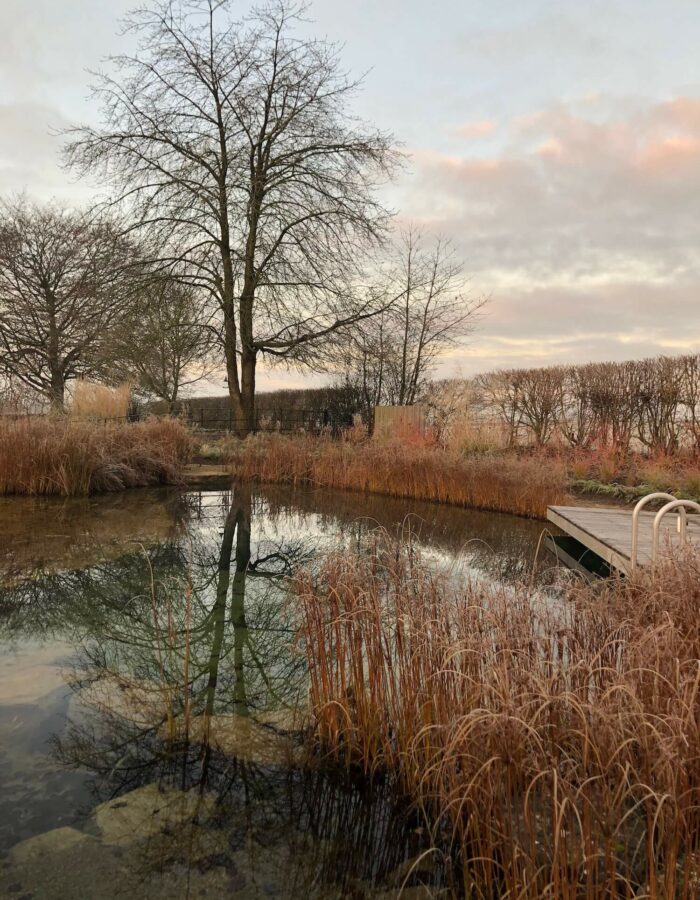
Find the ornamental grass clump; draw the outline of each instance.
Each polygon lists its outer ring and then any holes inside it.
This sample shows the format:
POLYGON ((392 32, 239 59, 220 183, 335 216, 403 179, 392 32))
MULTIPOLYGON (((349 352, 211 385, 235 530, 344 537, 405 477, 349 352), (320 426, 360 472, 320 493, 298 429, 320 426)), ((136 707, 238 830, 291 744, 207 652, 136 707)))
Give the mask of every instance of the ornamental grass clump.
POLYGON ((82 495, 157 484, 176 484, 182 481, 183 469, 192 454, 192 441, 187 429, 177 421, 152 419, 139 423, 91 423, 60 416, 18 418, 0 424, 0 494, 33 494, 82 495))
POLYGON ((308 662, 316 748, 320 755, 366 774, 387 776, 422 811, 435 843, 452 865, 454 892, 468 897, 567 898, 630 897, 685 898, 700 896, 700 559, 689 553, 625 580, 616 578, 596 586, 564 586, 558 596, 542 594, 528 584, 515 587, 431 571, 411 548, 381 539, 369 554, 333 554, 317 572, 299 575, 295 586, 304 613, 300 635, 308 662))
POLYGON ((366 441, 362 442, 338 441, 301 436, 261 435, 242 441, 232 455, 233 474, 244 481, 274 482, 329 488, 358 490, 404 498, 432 501, 534 517, 545 517, 547 505, 561 503, 566 494, 566 474, 563 465, 551 460, 545 463, 537 458, 479 456, 465 457, 428 444, 366 441))

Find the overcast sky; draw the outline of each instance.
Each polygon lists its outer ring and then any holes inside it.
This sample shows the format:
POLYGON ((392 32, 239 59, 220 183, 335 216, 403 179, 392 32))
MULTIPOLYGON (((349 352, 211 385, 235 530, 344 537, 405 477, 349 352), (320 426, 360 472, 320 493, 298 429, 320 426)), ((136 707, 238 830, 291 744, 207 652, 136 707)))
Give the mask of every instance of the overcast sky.
MULTIPOLYGON (((357 104, 359 114, 396 134, 409 156, 408 166, 388 198, 400 217, 455 240, 475 291, 492 296, 486 317, 470 344, 443 363, 441 374, 468 374, 497 366, 628 358, 700 348, 700 0, 422 0, 317 0, 309 7, 317 32, 344 43, 343 60, 352 72, 368 72, 357 104)), ((118 17, 134 5, 133 0, 0 0, 0 194, 23 189, 40 199, 56 196, 74 203, 90 197, 90 185, 71 183, 60 167, 59 140, 51 131, 71 122, 94 120, 98 112, 89 99, 90 69, 126 46, 118 33, 118 17)), ((265 386, 298 385, 300 376, 275 373, 263 381, 265 386)))

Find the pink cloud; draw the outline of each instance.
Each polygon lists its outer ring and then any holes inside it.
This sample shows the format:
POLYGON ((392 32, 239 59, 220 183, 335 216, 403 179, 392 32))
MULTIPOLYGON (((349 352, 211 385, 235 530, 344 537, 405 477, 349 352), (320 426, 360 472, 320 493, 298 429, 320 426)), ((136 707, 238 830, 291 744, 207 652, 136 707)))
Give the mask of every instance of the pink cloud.
POLYGON ((461 244, 475 287, 486 292, 500 285, 614 283, 645 279, 654 284, 672 284, 676 278, 689 278, 695 291, 700 290, 700 268, 696 249, 700 244, 700 224, 693 201, 700 189, 700 131, 696 130, 696 114, 700 114, 700 98, 678 97, 663 103, 642 104, 638 99, 601 98, 596 104, 583 107, 579 98, 511 121, 506 145, 491 153, 440 154, 434 151, 415 154, 416 172, 400 203, 406 218, 416 216, 428 223, 431 231, 448 235, 461 244))
POLYGON ((476 139, 488 136, 496 130, 498 123, 494 120, 479 120, 465 123, 456 130, 456 134, 461 137, 469 139, 476 139))
POLYGON ((640 168, 651 174, 664 174, 669 173, 679 176, 679 167, 696 168, 700 173, 700 139, 688 136, 673 136, 647 145, 640 154, 639 159, 640 168))
POLYGON ((659 105, 656 111, 657 118, 688 132, 700 134, 700 99, 688 97, 678 97, 659 105))
POLYGON ((562 142, 556 138, 549 138, 538 146, 537 152, 540 156, 547 157, 560 157, 563 152, 562 142))

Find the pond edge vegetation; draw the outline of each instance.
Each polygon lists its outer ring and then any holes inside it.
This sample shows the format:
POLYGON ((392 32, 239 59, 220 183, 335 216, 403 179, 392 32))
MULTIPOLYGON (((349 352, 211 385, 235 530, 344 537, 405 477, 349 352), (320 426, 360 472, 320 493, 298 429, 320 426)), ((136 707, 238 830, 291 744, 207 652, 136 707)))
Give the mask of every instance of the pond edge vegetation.
POLYGON ((184 467, 192 456, 193 440, 187 428, 175 419, 150 419, 138 423, 85 421, 63 416, 22 417, 0 425, 0 495, 18 494, 74 496, 161 484, 184 484, 184 467))
POLYGON ((313 742, 320 757, 363 773, 369 779, 390 777, 423 815, 437 852, 452 869, 454 893, 470 897, 691 897, 700 889, 700 630, 696 613, 700 597, 700 557, 689 553, 627 579, 616 577, 594 588, 573 582, 556 602, 531 585, 509 586, 475 578, 459 580, 422 563, 415 548, 380 536, 370 553, 333 553, 319 570, 299 573, 294 587, 303 607, 299 638, 310 670, 313 742))
POLYGON ((544 519, 547 506, 562 501, 566 495, 566 472, 562 465, 555 462, 543 465, 541 459, 513 456, 460 456, 420 442, 386 442, 320 439, 302 436, 258 435, 230 445, 230 465, 234 476, 240 480, 370 492, 400 498, 430 501, 544 519))

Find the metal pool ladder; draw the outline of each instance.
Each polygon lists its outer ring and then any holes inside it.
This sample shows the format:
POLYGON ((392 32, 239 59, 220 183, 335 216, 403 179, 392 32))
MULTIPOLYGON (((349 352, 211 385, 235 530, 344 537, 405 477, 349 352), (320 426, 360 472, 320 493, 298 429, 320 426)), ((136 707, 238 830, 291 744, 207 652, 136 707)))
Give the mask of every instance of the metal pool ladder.
POLYGON ((700 514, 700 504, 690 500, 677 499, 673 495, 663 492, 655 492, 642 497, 634 508, 632 518, 632 533, 630 562, 633 570, 637 567, 639 518, 640 512, 650 501, 664 499, 668 501, 656 514, 653 522, 651 562, 655 563, 658 557, 658 553, 661 523, 663 519, 670 511, 678 510, 677 528, 680 538, 681 547, 687 543, 687 509, 700 514))

